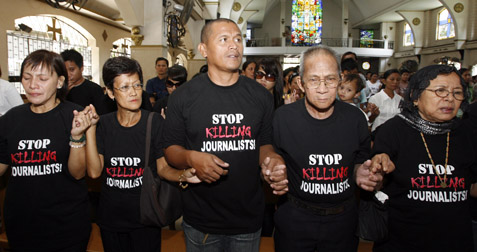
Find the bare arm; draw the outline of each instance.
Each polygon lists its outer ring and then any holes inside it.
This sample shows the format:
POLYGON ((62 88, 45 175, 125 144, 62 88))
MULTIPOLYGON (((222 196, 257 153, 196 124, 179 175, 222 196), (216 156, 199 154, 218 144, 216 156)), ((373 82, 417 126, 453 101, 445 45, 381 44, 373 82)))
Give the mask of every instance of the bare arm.
POLYGON ((6 164, 0 163, 0 176, 4 174, 6 171, 8 167, 8 165, 6 164))
POLYGON ((92 178, 97 178, 101 175, 104 165, 104 159, 103 155, 99 154, 97 149, 96 134, 97 124, 99 120, 99 117, 96 112, 93 106, 90 105, 88 112, 88 115, 91 119, 92 124, 90 128, 86 132, 86 136, 87 140, 86 145, 86 163, 88 175, 92 178))
POLYGON ((157 168, 157 173, 160 177, 170 181, 179 182, 181 176, 183 177, 182 180, 184 182, 195 183, 199 183, 201 182, 197 176, 195 174, 195 170, 194 168, 190 168, 182 170, 175 169, 169 166, 166 161, 164 157, 162 157, 156 160, 157 168))
POLYGON ((287 176, 285 163, 282 157, 274 151, 273 145, 261 145, 260 148, 259 161, 262 171, 262 175, 265 181, 270 184, 274 194, 280 195, 284 194, 288 191, 287 180, 287 176))
MULTIPOLYGON (((70 174, 76 179, 80 179, 84 177, 86 172, 85 152, 84 143, 71 143, 70 152, 68 162, 68 169, 70 174)), ((75 140, 80 140, 84 133, 91 123, 89 119, 85 114, 84 111, 80 112, 74 110, 74 118, 72 123, 71 138, 75 140)))

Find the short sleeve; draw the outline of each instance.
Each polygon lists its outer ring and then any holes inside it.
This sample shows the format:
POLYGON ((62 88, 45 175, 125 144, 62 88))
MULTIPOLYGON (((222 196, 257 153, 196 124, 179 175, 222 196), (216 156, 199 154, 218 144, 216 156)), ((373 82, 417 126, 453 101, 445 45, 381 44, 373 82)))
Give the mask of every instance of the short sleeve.
POLYGON ((180 96, 178 96, 180 90, 177 90, 169 96, 168 107, 166 113, 166 117, 164 125, 164 133, 162 136, 163 147, 166 148, 172 145, 177 145, 185 147, 186 131, 184 118, 182 114, 182 108, 181 103, 180 96))
POLYGON ((397 156, 397 152, 399 141, 397 138, 398 134, 395 131, 398 126, 394 123, 397 118, 395 118, 390 120, 377 129, 373 145, 372 152, 372 156, 378 154, 385 153, 389 155, 392 160, 397 156))
POLYGON ((104 125, 104 117, 102 118, 100 118, 96 131, 96 139, 97 149, 99 154, 104 155, 104 125))
POLYGON ((153 86, 153 82, 152 80, 154 79, 150 79, 147 81, 146 88, 146 92, 150 94, 153 94, 154 93, 153 86))
POLYGON ((152 133, 153 138, 152 139, 153 149, 152 147, 153 152, 152 155, 154 158, 156 160, 164 156, 163 149, 162 136, 163 132, 164 120, 160 114, 154 112, 152 127, 153 132, 152 133))
POLYGON ((262 126, 260 130, 259 143, 260 146, 271 144, 273 143, 272 134, 272 126, 274 110, 273 98, 271 94, 270 93, 266 93, 267 96, 264 103, 264 115, 262 121, 262 126))
POLYGON ((4 117, 0 117, 0 163, 5 164, 9 164, 10 162, 8 156, 8 142, 5 134, 7 131, 5 127, 7 126, 7 121, 5 117, 3 116, 4 117))
POLYGON ((368 124, 364 115, 360 110, 359 112, 362 116, 358 116, 358 125, 357 133, 359 136, 359 149, 355 158, 354 163, 356 164, 360 164, 364 163, 367 159, 369 159, 371 144, 371 139, 370 134, 368 128, 368 124))

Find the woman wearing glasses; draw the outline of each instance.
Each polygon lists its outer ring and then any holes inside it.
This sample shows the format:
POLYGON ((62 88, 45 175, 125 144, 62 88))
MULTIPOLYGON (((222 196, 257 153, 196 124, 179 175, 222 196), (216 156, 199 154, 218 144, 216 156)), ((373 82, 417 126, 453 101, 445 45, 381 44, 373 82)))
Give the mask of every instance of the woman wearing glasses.
POLYGON ((260 60, 258 64, 257 72, 255 74, 255 80, 273 94, 274 98, 274 103, 275 109, 284 104, 283 97, 283 87, 284 83, 283 78, 282 68, 278 61, 274 59, 269 58, 265 58, 260 60))
MULTIPOLYGON (((471 219, 468 202, 470 184, 475 181, 473 173, 477 167, 475 152, 475 141, 471 140, 473 130, 455 117, 459 108, 465 110, 467 104, 466 85, 454 67, 442 65, 433 65, 421 69, 411 79, 402 104, 402 112, 382 125, 376 136, 372 153, 376 155, 373 159, 378 164, 386 164, 386 180, 381 190, 388 195, 389 233, 388 239, 374 244, 374 251, 473 251, 471 219), (392 165, 387 162, 390 158, 392 165)), ((380 189, 381 185, 367 187, 363 187, 359 175, 357 184, 366 189, 380 189)), ((383 171, 382 166, 376 166, 374 171, 383 171)))
MULTIPOLYGON (((98 117, 92 104, 89 113, 92 125, 87 132, 86 158, 88 175, 93 178, 103 178, 98 214, 98 224, 101 229, 102 240, 105 251, 160 251, 161 245, 161 231, 159 227, 146 227, 140 223, 139 204, 145 160, 145 145, 147 121, 150 112, 140 108, 142 100, 143 86, 142 69, 137 61, 124 57, 115 57, 107 60, 103 67, 103 80, 107 89, 108 96, 117 102, 117 111, 98 117)), ((181 171, 170 168, 164 160, 160 139, 164 119, 157 113, 152 119, 151 154, 150 168, 158 171, 162 177, 177 182, 179 178, 189 181, 193 175, 191 169, 181 171)))
POLYGON ((379 113, 373 123, 371 130, 373 131, 379 126, 400 112, 399 104, 403 98, 398 94, 396 90, 398 89, 401 77, 400 76, 400 72, 396 69, 390 69, 383 74, 384 80, 383 82, 385 86, 381 91, 374 95, 369 98, 369 103, 375 104, 379 108, 379 113))
POLYGON ((178 65, 174 65, 168 69, 168 75, 166 83, 166 88, 169 95, 162 98, 157 102, 156 102, 152 111, 160 113, 165 119, 165 114, 169 97, 178 87, 187 81, 187 70, 182 66, 178 65))

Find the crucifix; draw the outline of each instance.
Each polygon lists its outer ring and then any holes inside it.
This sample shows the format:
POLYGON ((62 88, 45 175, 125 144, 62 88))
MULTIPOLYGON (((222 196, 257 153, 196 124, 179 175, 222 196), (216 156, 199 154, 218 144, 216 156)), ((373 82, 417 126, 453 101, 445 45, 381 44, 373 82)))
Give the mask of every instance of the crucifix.
POLYGON ((51 32, 53 32, 53 40, 57 41, 56 36, 57 32, 58 34, 62 34, 61 28, 56 28, 56 19, 52 18, 53 27, 52 27, 48 25, 47 24, 48 30, 46 31, 51 32))

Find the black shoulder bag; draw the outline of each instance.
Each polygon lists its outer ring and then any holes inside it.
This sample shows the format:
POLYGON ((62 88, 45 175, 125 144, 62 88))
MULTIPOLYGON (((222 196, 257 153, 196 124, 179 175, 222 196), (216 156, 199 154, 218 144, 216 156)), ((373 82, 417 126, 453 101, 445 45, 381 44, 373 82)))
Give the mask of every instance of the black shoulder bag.
POLYGON ((146 143, 145 162, 140 199, 140 220, 143 225, 161 227, 167 226, 179 218, 182 214, 182 201, 180 188, 176 185, 164 179, 154 173, 149 165, 150 148, 151 138, 152 118, 155 113, 151 112, 148 117, 146 135, 146 143))

